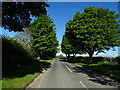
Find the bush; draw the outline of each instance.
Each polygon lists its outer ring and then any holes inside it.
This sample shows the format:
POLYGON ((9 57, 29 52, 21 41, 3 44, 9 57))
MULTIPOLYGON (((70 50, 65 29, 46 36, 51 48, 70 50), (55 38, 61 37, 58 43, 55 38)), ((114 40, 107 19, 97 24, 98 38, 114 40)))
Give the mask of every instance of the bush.
POLYGON ((115 60, 119 65, 120 63, 120 56, 119 56, 115 58, 115 60))
POLYGON ((11 73, 17 72, 22 69, 24 68, 22 67, 28 65, 33 62, 34 54, 33 50, 31 50, 22 46, 24 45, 20 43, 16 40, 17 39, 4 37, 2 39, 2 60, 3 58, 2 62, 2 66, 3 72, 2 71, 3 76, 5 75, 9 75, 11 73))
POLYGON ((94 64, 106 62, 104 63, 111 63, 115 62, 114 58, 108 57, 92 57, 92 59, 91 61, 89 57, 76 57, 75 61, 76 60, 75 62, 80 63, 91 64, 89 63, 94 64))
POLYGON ((76 62, 79 63, 83 63, 87 64, 92 63, 97 63, 103 61, 103 57, 92 57, 92 59, 91 61, 89 57, 76 57, 76 62))

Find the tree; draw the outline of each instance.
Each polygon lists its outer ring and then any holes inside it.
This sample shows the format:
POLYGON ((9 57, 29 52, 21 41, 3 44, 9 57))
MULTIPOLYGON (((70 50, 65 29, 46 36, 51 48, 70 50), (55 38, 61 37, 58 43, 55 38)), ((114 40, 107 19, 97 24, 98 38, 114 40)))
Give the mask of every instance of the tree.
POLYGON ((92 57, 95 51, 101 52, 105 49, 109 50, 112 47, 118 46, 119 44, 118 40, 119 41, 120 40, 119 36, 119 32, 118 27, 119 25, 117 20, 118 16, 114 11, 111 11, 107 9, 101 8, 87 7, 89 8, 85 8, 84 13, 77 12, 74 16, 72 20, 68 21, 66 25, 66 36, 69 40, 72 45, 78 47, 78 49, 86 51, 89 55, 89 57, 92 57))
POLYGON ((62 39, 61 48, 62 52, 66 54, 68 56, 71 54, 76 55, 78 52, 76 48, 71 45, 66 37, 66 35, 64 34, 62 39))
POLYGON ((33 41, 33 45, 32 45, 35 50, 40 58, 47 59, 52 57, 56 57, 55 56, 57 52, 57 48, 58 42, 56 38, 56 34, 55 27, 54 29, 55 24, 53 24, 53 20, 48 16, 44 15, 40 17, 38 17, 38 18, 34 20, 35 21, 31 23, 29 29, 31 30, 32 34, 31 34, 33 38, 32 43, 33 41))
POLYGON ((37 17, 43 15, 41 14, 46 14, 46 7, 50 6, 44 2, 2 2, 2 27, 4 27, 4 28, 9 30, 10 31, 23 31, 23 28, 29 25, 31 20, 31 16, 37 17))
POLYGON ((29 48, 31 48, 32 44, 31 41, 33 38, 31 35, 31 33, 29 29, 25 28, 23 30, 25 31, 20 32, 15 35, 15 38, 26 47, 29 48))

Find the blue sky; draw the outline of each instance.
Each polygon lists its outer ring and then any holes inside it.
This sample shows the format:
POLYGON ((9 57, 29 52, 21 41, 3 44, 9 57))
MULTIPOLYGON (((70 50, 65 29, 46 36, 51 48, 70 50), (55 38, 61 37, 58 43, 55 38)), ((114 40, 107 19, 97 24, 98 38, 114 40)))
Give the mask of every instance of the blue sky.
MULTIPOLYGON (((64 34, 65 30, 65 25, 67 21, 71 20, 77 11, 80 11, 81 13, 84 12, 84 8, 89 7, 95 7, 106 8, 112 11, 116 11, 116 14, 118 14, 118 3, 116 2, 48 2, 48 3, 50 6, 50 8, 47 8, 47 14, 54 20, 54 24, 56 24, 55 28, 56 27, 57 38, 59 42, 60 43, 61 43, 63 34, 64 34)), ((110 51, 105 54, 104 54, 105 56, 109 55, 107 56, 114 56, 112 55, 116 56, 118 53, 118 49, 116 48, 117 51, 110 51)), ((13 32, 9 33, 7 30, 3 30, 3 32, 2 33, 9 36, 13 37, 16 34, 13 32)), ((98 55, 103 55, 102 52, 101 54, 98 55)))
MULTIPOLYGON (((65 30, 65 26, 66 22, 72 19, 73 17, 73 15, 75 15, 77 11, 80 11, 81 13, 84 12, 84 8, 89 7, 95 7, 106 8, 112 11, 116 11, 116 14, 118 14, 118 3, 116 2, 50 2, 48 3, 50 6, 50 8, 47 8, 48 14, 54 21, 55 25, 56 23, 57 38, 59 42, 60 43, 61 43, 63 34, 64 34, 65 30)), ((107 50, 105 54, 101 53, 96 56, 99 56, 112 57, 116 57, 118 54, 118 47, 115 47, 116 51, 111 51, 113 50, 108 51, 107 50)), ((89 55, 84 55, 87 56, 89 55)), ((95 56, 97 55, 93 55, 95 56)))
POLYGON ((65 26, 66 22, 72 19, 73 17, 73 15, 75 15, 77 11, 80 11, 81 13, 84 12, 84 8, 89 7, 97 7, 106 8, 112 11, 116 11, 117 14, 118 12, 118 3, 114 2, 51 2, 47 3, 50 5, 50 8, 47 8, 48 14, 54 21, 54 22, 56 25, 57 37, 60 43, 61 43, 63 34, 64 34, 65 30, 65 26))

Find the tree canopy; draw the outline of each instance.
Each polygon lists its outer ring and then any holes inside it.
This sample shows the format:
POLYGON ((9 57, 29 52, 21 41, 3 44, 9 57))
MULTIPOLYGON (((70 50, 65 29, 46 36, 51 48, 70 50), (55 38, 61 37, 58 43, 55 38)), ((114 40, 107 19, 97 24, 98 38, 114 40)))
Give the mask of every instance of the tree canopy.
POLYGON ((78 50, 74 47, 73 48, 72 44, 70 44, 65 34, 64 34, 62 39, 61 48, 62 52, 69 56, 69 54, 75 54, 73 55, 78 54, 78 50))
POLYGON ((23 28, 30 24, 31 18, 31 16, 37 17, 43 15, 41 14, 46 14, 46 7, 50 6, 46 3, 44 2, 2 2, 2 27, 9 30, 10 31, 23 31, 23 28))
POLYGON ((44 58, 45 59, 51 57, 55 57, 57 50, 56 52, 57 48, 58 42, 56 38, 56 34, 55 27, 54 29, 55 24, 53 24, 53 20, 48 16, 46 15, 42 15, 44 16, 38 17, 38 18, 34 20, 35 21, 31 23, 29 29, 30 27, 30 29, 32 33, 31 35, 33 36, 33 41, 32 39, 33 45, 33 47, 38 54, 39 57, 40 55, 40 58, 44 58))
POLYGON ((66 36, 69 40, 72 45, 78 47, 78 49, 83 50, 84 50, 88 53, 90 57, 92 57, 95 51, 101 52, 102 51, 105 49, 107 49, 107 51, 110 47, 114 47, 119 45, 119 32, 118 27, 119 25, 117 20, 118 16, 114 11, 111 11, 107 9, 101 8, 87 7, 89 8, 85 8, 84 13, 77 12, 74 16, 72 20, 68 21, 66 25, 66 36))

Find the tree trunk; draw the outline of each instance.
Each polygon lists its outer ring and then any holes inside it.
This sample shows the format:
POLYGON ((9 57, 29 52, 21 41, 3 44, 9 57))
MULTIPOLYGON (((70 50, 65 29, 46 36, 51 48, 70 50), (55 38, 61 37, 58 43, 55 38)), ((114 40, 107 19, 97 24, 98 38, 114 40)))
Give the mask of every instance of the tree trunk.
POLYGON ((91 50, 88 52, 90 58, 91 57, 92 57, 94 53, 95 52, 91 50))
POLYGON ((67 55, 67 57, 68 59, 70 55, 69 54, 65 54, 67 55))
POLYGON ((68 57, 70 57, 70 54, 68 54, 68 57))
POLYGON ((76 55, 77 54, 73 54, 74 58, 76 55))
POLYGON ((89 63, 92 63, 92 57, 94 53, 94 51, 89 51, 89 54, 88 52, 90 61, 89 63))
POLYGON ((68 57, 68 54, 66 54, 66 57, 68 57))

